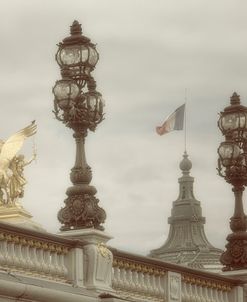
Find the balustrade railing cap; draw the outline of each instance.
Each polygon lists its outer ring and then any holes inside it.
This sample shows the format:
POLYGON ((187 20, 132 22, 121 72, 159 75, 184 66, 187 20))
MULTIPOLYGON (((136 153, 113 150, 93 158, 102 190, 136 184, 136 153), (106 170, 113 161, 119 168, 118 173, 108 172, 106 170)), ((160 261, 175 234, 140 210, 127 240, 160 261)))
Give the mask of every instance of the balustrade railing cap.
POLYGON ((19 236, 26 236, 32 239, 47 241, 54 243, 60 244, 71 247, 82 247, 89 243, 89 242, 76 239, 72 239, 64 238, 58 235, 52 234, 47 232, 43 232, 34 230, 30 230, 26 228, 23 228, 7 223, 0 222, 0 232, 4 232, 19 236))

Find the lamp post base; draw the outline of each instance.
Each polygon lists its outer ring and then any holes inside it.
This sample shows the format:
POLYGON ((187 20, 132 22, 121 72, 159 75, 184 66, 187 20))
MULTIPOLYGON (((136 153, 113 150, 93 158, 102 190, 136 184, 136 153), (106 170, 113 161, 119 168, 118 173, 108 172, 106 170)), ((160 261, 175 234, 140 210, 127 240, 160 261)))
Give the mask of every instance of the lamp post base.
POLYGON ((224 266, 222 270, 225 271, 230 271, 247 269, 247 234, 244 230, 239 232, 233 233, 227 236, 227 240, 228 242, 226 246, 226 250, 221 256, 220 260, 221 262, 224 266))
POLYGON ((105 221, 106 215, 105 211, 100 207, 98 205, 99 200, 95 196, 88 193, 82 193, 80 194, 70 194, 65 201, 65 207, 61 209, 58 213, 58 220, 64 225, 59 229, 62 231, 67 231, 75 229, 81 229, 94 228, 100 230, 105 230, 101 224, 105 221))

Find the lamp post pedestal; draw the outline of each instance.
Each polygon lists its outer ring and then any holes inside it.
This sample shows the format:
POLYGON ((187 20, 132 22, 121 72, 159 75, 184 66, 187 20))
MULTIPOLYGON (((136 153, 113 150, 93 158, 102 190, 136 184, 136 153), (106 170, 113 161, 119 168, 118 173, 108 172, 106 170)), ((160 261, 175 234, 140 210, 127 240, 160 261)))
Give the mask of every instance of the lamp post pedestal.
POLYGON ((83 248, 83 263, 84 271, 86 278, 84 281, 84 284, 87 289, 95 290, 101 293, 102 291, 111 292, 115 292, 112 288, 112 272, 113 256, 111 251, 107 248, 106 243, 113 237, 105 232, 91 228, 87 228, 89 229, 72 230, 64 232, 60 232, 58 235, 69 238, 77 239, 83 241, 85 244, 83 248))

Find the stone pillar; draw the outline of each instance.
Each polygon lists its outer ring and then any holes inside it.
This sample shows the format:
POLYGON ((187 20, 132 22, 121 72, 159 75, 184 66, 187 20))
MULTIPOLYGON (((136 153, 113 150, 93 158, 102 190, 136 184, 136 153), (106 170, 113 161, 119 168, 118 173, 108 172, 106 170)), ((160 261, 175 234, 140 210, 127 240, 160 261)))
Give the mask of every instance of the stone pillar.
POLYGON ((68 278, 71 283, 75 286, 82 287, 84 287, 84 276, 83 267, 84 269, 83 260, 84 259, 83 250, 80 248, 75 248, 70 251, 68 262, 69 260, 68 266, 70 269, 68 273, 68 278))
MULTIPOLYGON (((83 229, 60 232, 59 235, 69 238, 74 239, 82 240, 85 244, 83 248, 83 268, 81 265, 81 270, 83 269, 84 281, 84 285, 87 289, 91 289, 100 292, 113 292, 112 285, 112 268, 113 256, 110 250, 106 247, 106 242, 112 238, 112 237, 103 231, 92 228, 83 229)), ((76 271, 79 268, 75 266, 79 264, 79 263, 78 262, 74 267, 76 271)))

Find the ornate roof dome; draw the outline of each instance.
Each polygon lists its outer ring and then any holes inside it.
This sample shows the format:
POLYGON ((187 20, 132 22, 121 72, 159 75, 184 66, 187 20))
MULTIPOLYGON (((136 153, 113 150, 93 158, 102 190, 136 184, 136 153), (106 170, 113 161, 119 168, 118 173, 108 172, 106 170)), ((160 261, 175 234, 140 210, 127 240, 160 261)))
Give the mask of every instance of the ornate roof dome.
POLYGON ((212 246, 209 242, 204 231, 205 218, 202 215, 201 202, 194 197, 193 188, 194 178, 189 175, 192 167, 192 162, 188 159, 188 155, 185 151, 179 166, 183 175, 178 179, 179 185, 179 196, 173 203, 171 215, 168 219, 170 226, 168 237, 165 243, 161 247, 150 252, 149 256, 160 259, 167 262, 177 263, 191 267, 215 271, 220 270, 221 266, 219 259, 222 251, 212 246))

